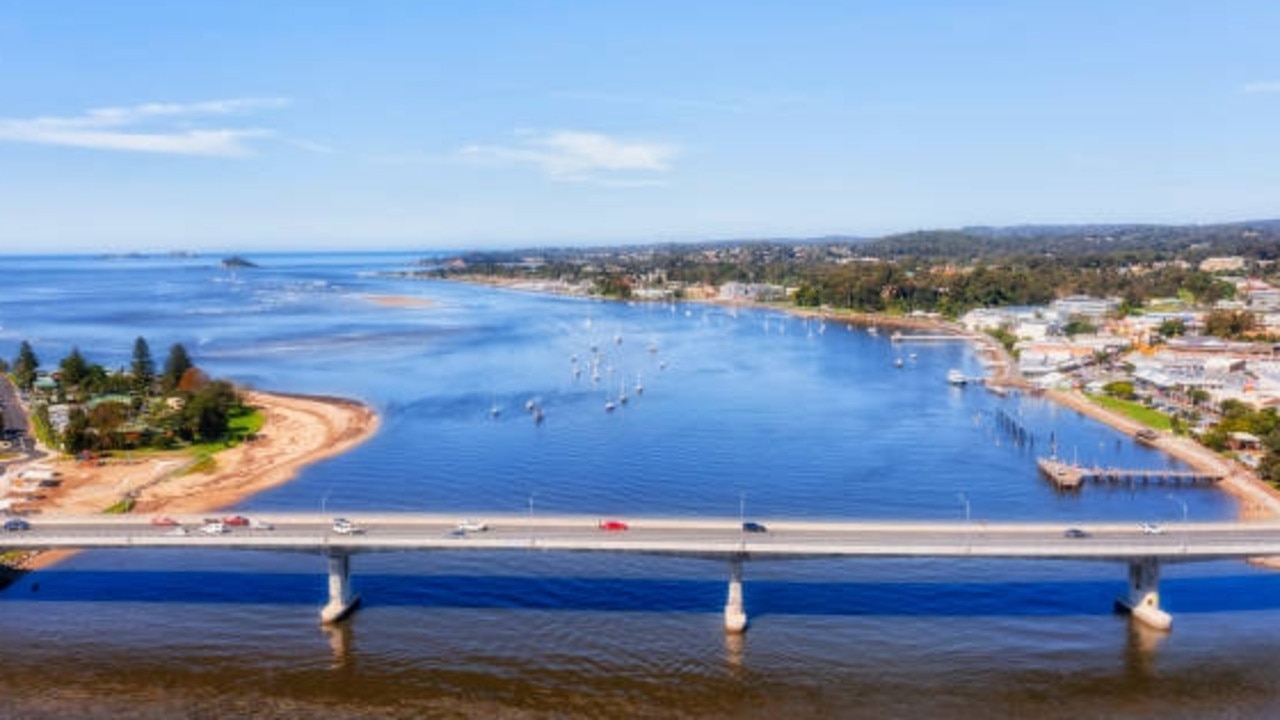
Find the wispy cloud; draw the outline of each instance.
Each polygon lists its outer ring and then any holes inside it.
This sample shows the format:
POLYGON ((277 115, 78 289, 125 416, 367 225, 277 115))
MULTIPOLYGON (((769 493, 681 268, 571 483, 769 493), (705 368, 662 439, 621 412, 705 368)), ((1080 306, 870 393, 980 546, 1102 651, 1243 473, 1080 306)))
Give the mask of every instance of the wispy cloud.
POLYGON ((553 180, 572 182, 587 182, 615 186, 629 186, 662 184, 652 175, 669 171, 677 153, 674 146, 664 143, 620 139, 597 133, 568 130, 545 132, 522 132, 521 143, 511 146, 489 145, 470 145, 458 151, 462 157, 491 162, 525 164, 537 167, 553 180))
POLYGON ((1247 94, 1257 94, 1280 93, 1280 81, 1260 81, 1248 83, 1241 87, 1241 91, 1247 94))
POLYGON ((258 110, 285 107, 290 102, 283 98, 242 98, 189 103, 150 103, 131 106, 92 109, 80 115, 68 117, 0 118, 0 141, 53 145, 105 150, 224 157, 239 157, 253 154, 247 140, 271 136, 274 131, 258 128, 227 127, 229 117, 246 115, 258 110), (213 120, 220 120, 211 127, 195 127, 197 123, 213 120))

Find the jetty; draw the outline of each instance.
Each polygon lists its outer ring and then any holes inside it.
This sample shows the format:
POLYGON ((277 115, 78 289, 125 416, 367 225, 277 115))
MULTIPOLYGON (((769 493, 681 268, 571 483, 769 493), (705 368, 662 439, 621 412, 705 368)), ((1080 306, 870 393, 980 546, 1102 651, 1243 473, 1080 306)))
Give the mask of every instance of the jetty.
POLYGON ((978 339, 974 335, 956 333, 952 334, 923 334, 895 332, 891 335, 891 342, 895 343, 904 342, 935 342, 966 341, 974 340, 978 339))
POLYGON ((1086 482, 1117 484, 1188 484, 1215 483, 1223 480, 1223 475, 1192 470, 1154 469, 1128 469, 1105 467, 1087 467, 1077 464, 1065 462, 1053 456, 1038 458, 1037 464, 1042 474, 1055 483, 1059 488, 1070 489, 1077 489, 1086 482))

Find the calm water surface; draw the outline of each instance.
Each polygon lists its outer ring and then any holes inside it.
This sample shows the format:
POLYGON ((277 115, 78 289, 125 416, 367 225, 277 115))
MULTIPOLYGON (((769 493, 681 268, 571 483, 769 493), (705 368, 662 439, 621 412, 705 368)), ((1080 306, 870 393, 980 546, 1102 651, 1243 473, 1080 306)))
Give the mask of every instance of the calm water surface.
MULTIPOLYGON (((252 553, 94 552, 24 579, 0 595, 0 715, 15 717, 489 717, 1267 717, 1280 714, 1280 672, 1271 661, 1280 638, 1280 577, 1236 562, 1165 567, 1162 600, 1176 618, 1171 634, 1147 633, 1110 609, 1125 585, 1125 567, 1107 563, 952 561, 771 561, 746 566, 746 600, 753 627, 743 638, 726 638, 720 626, 727 570, 721 563, 685 559, 507 554, 357 556, 354 581, 365 603, 349 624, 324 630, 316 618, 325 596, 324 564, 317 557, 252 553)), ((293 483, 247 500, 240 509, 267 516, 274 510, 504 512, 577 512, 623 517, 646 514, 791 517, 1002 520, 1178 522, 1235 517, 1236 501, 1210 488, 1091 488, 1061 495, 1037 476, 1033 459, 1050 445, 1085 462, 1154 468, 1177 464, 1079 415, 1032 398, 947 386, 948 368, 981 373, 972 349, 959 343, 900 344, 839 324, 715 306, 603 303, 389 277, 419 255, 254 255, 259 270, 223 271, 212 258, 1 257, 0 354, 11 358, 24 338, 51 368, 75 345, 93 362, 127 367, 135 336, 145 336, 160 363, 170 344, 180 341, 207 372, 262 389, 354 397, 374 405, 386 419, 380 434, 354 452, 308 469, 293 483), (1014 417, 1033 439, 1020 444, 996 420, 1014 417), (408 296, 426 303, 395 307, 371 301, 375 296, 408 296), (603 405, 625 390, 630 401, 610 414, 603 405), (546 411, 540 425, 524 409, 530 399, 546 411)))

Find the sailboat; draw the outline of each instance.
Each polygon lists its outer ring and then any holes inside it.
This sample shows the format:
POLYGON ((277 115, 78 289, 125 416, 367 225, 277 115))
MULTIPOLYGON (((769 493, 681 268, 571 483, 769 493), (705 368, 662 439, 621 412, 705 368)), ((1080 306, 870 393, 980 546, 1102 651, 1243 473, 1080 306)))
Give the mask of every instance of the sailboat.
POLYGON ((644 388, 642 383, 641 376, 638 372, 635 387, 635 391, 637 395, 643 394, 644 388))

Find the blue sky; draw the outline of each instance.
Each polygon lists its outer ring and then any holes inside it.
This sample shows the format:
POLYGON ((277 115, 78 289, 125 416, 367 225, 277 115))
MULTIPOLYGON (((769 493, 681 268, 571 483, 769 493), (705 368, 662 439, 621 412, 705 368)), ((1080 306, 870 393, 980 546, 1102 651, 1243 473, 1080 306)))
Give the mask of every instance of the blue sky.
POLYGON ((746 2, 184 2, 18 0, 0 5, 0 252, 462 248, 884 233, 975 224, 1110 222, 1215 222, 1280 216, 1280 5, 1271 0, 1012 2, 942 1, 746 2))

